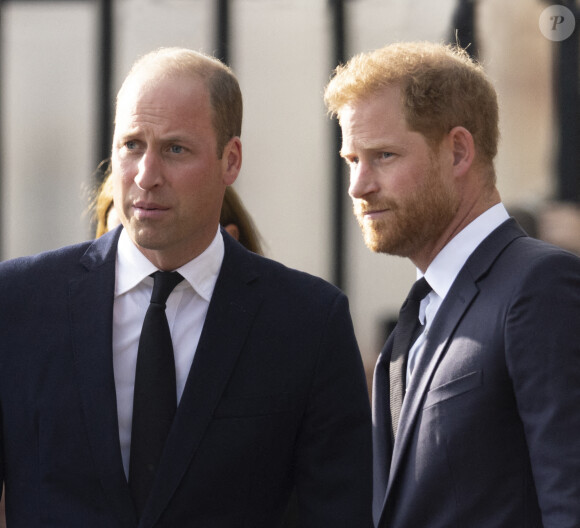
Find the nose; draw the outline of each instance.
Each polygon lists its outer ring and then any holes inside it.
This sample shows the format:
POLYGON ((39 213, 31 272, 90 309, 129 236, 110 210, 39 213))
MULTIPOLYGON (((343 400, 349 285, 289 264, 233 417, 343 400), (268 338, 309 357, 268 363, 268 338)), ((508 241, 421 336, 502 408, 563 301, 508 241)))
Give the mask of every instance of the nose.
POLYGON ((359 199, 364 197, 367 195, 378 191, 378 185, 371 168, 362 160, 350 168, 350 183, 348 192, 352 199, 359 199))
POLYGON ((138 162, 137 173, 134 179, 135 182, 138 187, 143 190, 148 190, 153 188, 162 184, 163 180, 163 171, 160 156, 151 149, 147 149, 138 162))

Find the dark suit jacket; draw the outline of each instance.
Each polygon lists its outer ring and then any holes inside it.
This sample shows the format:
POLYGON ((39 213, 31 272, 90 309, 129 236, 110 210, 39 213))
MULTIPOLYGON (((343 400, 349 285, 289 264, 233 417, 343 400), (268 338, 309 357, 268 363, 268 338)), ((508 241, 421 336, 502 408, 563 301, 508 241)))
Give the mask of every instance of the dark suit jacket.
POLYGON ((226 235, 224 260, 192 367, 162 459, 150 500, 138 525, 121 463, 112 358, 112 322, 116 248, 119 229, 95 241, 36 256, 0 263, 0 345, 1 471, 6 487, 8 525, 17 527, 102 528, 128 527, 271 528, 278 525, 292 487, 296 483, 303 527, 355 527, 371 525, 372 456, 370 410, 362 366, 345 297, 339 290, 321 280, 250 253, 226 235))
POLYGON ((388 365, 393 339, 388 340, 375 370, 374 419, 375 486, 373 512, 380 528, 479 528, 579 527, 580 519, 580 258, 526 236, 513 220, 508 220, 483 241, 463 267, 441 306, 431 328, 404 401, 396 443, 391 447, 388 404, 382 400, 388 392, 388 365))

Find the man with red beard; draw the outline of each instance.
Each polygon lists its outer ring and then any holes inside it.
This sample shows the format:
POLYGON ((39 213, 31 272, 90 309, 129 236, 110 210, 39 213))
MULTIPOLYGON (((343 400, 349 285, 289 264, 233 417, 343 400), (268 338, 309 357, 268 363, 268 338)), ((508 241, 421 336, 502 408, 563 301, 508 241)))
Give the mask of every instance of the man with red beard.
POLYGON ((523 527, 580 527, 580 324, 580 258, 530 237, 508 215, 497 190, 494 163, 498 141, 498 110, 496 92, 481 68, 462 49, 431 43, 400 43, 354 57, 346 65, 338 67, 324 94, 329 113, 337 116, 343 132, 341 155, 350 167, 350 195, 366 244, 372 251, 407 257, 416 265, 418 280, 401 311, 398 325, 386 343, 375 369, 373 393, 374 490, 373 513, 376 528, 523 527))

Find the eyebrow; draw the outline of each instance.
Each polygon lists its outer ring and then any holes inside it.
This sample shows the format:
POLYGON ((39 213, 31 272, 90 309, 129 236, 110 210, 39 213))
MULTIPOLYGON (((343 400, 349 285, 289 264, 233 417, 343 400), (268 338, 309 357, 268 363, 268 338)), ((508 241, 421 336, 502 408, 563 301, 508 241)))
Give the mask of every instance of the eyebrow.
POLYGON ((189 143, 193 142, 193 139, 184 135, 172 135, 168 136, 159 138, 159 141, 163 143, 189 143))
MULTIPOLYGON (((156 142, 165 144, 178 143, 182 143, 191 144, 195 142, 195 138, 187 135, 188 134, 175 134, 171 133, 166 136, 156 137, 155 140, 156 142)), ((118 141, 123 142, 134 138, 136 139, 148 135, 143 133, 137 129, 131 129, 117 135, 118 141)))
MULTIPOLYGON (((366 145, 364 141, 358 141, 356 146, 358 151, 371 151, 390 152, 395 149, 394 145, 383 142, 378 143, 370 142, 366 143, 366 145)), ((345 149, 341 148, 338 154, 342 157, 344 157, 354 153, 354 151, 352 152, 346 151, 345 149)))

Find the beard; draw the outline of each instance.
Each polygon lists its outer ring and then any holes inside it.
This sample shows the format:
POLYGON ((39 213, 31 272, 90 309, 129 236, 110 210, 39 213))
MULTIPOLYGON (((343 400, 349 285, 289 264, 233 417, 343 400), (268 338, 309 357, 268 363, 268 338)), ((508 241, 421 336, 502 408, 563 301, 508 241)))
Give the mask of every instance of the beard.
POLYGON ((409 258, 419 253, 427 246, 437 241, 457 213, 459 206, 459 199, 453 188, 444 182, 441 176, 438 164, 434 164, 423 182, 409 194, 397 200, 386 198, 380 198, 368 200, 355 200, 353 206, 354 213, 361 228, 365 243, 371 251, 409 258), (376 219, 365 218, 366 211, 389 210, 376 219))

